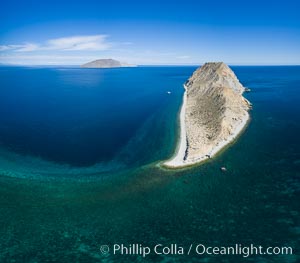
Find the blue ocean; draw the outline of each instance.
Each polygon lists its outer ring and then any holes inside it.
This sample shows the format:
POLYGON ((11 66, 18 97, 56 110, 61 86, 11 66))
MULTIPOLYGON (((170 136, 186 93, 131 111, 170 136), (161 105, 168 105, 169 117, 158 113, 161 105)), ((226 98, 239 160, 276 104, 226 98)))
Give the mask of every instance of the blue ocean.
POLYGON ((75 67, 0 67, 0 262, 249 262, 298 262, 300 234, 299 216, 300 164, 300 66, 231 66, 243 85, 252 90, 244 96, 253 104, 250 123, 238 140, 208 162, 187 169, 169 170, 161 167, 160 163, 173 155, 178 137, 178 115, 184 90, 183 85, 197 67, 193 66, 178 66, 145 67, 106 69, 83 69, 75 67), (153 254, 143 257, 139 255, 115 255, 101 253, 100 246, 118 244, 139 244, 153 246, 160 243, 166 246, 177 244, 187 248, 192 244, 203 244, 209 246, 230 246, 235 244, 279 247, 286 246, 293 247, 294 255, 229 255, 225 256, 192 254, 188 255, 153 254), (219 171, 223 165, 228 169, 226 173, 219 171))

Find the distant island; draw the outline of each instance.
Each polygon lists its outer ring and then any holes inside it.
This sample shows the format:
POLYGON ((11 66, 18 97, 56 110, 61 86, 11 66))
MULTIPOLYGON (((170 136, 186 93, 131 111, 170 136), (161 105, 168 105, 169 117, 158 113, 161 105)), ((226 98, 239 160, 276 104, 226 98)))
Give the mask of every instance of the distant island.
POLYGON ((119 60, 109 59, 98 59, 81 65, 81 68, 112 68, 129 67, 136 67, 136 65, 130 64, 123 62, 117 61, 119 60))
POLYGON ((227 65, 222 62, 216 63, 206 63, 201 67, 197 69, 184 85, 185 90, 182 107, 180 113, 180 138, 176 153, 174 157, 164 163, 165 166, 173 168, 181 167, 191 165, 202 161, 212 157, 225 146, 234 140, 243 129, 249 120, 249 114, 248 112, 251 107, 251 103, 246 99, 242 95, 245 89, 241 84, 232 70, 227 65))

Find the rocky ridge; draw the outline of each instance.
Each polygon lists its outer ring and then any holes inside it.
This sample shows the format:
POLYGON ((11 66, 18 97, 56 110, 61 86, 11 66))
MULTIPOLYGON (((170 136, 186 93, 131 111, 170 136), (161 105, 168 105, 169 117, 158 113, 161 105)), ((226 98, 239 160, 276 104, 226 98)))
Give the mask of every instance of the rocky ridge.
POLYGON ((241 95, 246 90, 239 81, 233 71, 225 63, 219 62, 217 63, 207 63, 195 71, 185 84, 186 92, 187 93, 185 119, 187 147, 184 157, 184 162, 192 162, 203 159, 205 157, 210 157, 215 153, 214 149, 223 143, 229 141, 229 137, 234 135, 241 130, 241 125, 245 126, 245 119, 249 118, 248 110, 251 108, 250 102, 241 95))

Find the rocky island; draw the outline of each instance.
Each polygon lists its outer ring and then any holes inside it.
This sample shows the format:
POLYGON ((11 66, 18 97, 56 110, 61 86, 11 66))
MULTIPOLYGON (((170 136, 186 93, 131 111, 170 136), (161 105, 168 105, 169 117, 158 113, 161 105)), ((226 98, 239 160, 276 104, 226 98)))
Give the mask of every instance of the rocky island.
POLYGON ((111 59, 97 59, 99 60, 95 60, 82 65, 80 66, 83 68, 112 68, 129 67, 135 67, 136 65, 129 64, 124 62, 121 62, 117 60, 111 59))
POLYGON ((175 156, 163 164, 168 167, 175 168, 191 165, 205 160, 212 157, 225 146, 234 140, 243 129, 249 120, 249 110, 251 106, 250 102, 242 96, 245 89, 239 81, 233 71, 227 65, 222 62, 216 63, 207 63, 197 69, 184 85, 185 90, 182 107, 180 113, 180 139, 175 156))

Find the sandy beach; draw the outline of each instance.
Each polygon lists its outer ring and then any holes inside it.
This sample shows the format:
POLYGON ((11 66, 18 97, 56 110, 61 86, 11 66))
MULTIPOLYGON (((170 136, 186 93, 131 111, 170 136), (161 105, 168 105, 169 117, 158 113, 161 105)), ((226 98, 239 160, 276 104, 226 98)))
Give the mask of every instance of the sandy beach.
POLYGON ((187 148, 186 130, 185 125, 185 120, 186 106, 187 94, 185 85, 184 84, 185 93, 184 91, 183 97, 183 101, 180 112, 180 119, 179 124, 180 122, 179 142, 178 147, 174 156, 169 160, 164 163, 165 166, 170 167, 174 167, 172 168, 183 166, 185 165, 184 160, 185 153, 187 148))

